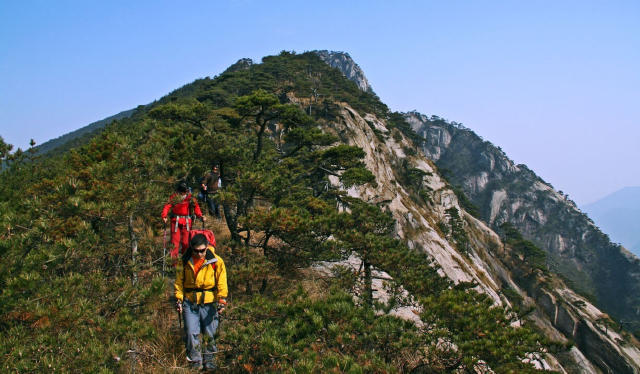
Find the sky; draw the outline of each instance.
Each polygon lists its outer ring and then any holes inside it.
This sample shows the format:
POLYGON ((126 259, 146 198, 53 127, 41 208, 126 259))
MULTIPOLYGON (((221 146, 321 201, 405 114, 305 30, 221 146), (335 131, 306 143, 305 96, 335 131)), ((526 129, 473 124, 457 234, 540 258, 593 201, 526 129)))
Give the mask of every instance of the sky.
POLYGON ((563 191, 581 207, 626 186, 640 186, 640 1, 338 1, 326 0, 317 2, 236 0, 178 1, 0 1, 0 136, 16 147, 27 148, 31 137, 39 144, 124 110, 146 104, 195 79, 219 74, 240 58, 248 57, 256 61, 284 50, 300 52, 323 49, 347 52, 360 65, 377 95, 394 111, 414 110, 461 123, 504 150, 514 162, 525 164, 557 189, 563 191))

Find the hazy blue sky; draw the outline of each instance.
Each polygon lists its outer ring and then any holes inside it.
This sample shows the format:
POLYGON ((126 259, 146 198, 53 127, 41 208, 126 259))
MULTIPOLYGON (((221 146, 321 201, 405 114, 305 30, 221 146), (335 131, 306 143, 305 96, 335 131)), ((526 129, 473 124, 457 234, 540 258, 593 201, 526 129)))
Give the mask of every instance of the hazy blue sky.
POLYGON ((377 94, 395 111, 416 110, 462 123, 501 148, 518 163, 525 163, 548 182, 569 194, 579 204, 586 204, 625 186, 640 186, 640 1, 316 1, 207 1, 0 1, 0 135, 15 146, 26 147, 31 137, 40 143, 126 109, 145 104, 197 78, 217 75, 241 57, 259 58, 286 50, 302 51, 320 49, 347 51, 361 66, 377 94))

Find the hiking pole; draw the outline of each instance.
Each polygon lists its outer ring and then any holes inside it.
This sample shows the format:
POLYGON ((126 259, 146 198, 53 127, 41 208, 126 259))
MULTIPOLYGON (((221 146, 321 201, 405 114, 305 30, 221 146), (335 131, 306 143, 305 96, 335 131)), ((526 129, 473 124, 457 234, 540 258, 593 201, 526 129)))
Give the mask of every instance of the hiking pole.
POLYGON ((222 314, 218 313, 218 324, 216 329, 215 338, 216 340, 219 337, 220 333, 220 328, 223 318, 222 314))
POLYGON ((179 325, 179 326, 182 331, 182 302, 181 302, 178 300, 176 300, 176 311, 178 315, 179 325))
POLYGON ((167 228, 166 222, 164 222, 164 226, 163 243, 163 263, 162 267, 163 277, 167 274, 165 274, 166 260, 166 249, 167 233, 166 226, 167 228))

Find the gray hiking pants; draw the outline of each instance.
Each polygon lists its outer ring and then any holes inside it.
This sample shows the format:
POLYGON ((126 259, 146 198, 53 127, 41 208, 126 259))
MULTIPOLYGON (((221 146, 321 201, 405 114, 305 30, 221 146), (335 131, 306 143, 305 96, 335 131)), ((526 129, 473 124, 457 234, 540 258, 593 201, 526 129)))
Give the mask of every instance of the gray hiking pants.
POLYGON ((192 304, 189 300, 185 299, 183 303, 183 309, 184 325, 186 336, 186 340, 187 360, 194 362, 202 362, 203 364, 214 363, 213 355, 217 350, 214 339, 215 333, 218 326, 219 320, 216 303, 204 304, 205 305, 192 304), (201 332, 207 341, 203 348, 198 337, 201 332))

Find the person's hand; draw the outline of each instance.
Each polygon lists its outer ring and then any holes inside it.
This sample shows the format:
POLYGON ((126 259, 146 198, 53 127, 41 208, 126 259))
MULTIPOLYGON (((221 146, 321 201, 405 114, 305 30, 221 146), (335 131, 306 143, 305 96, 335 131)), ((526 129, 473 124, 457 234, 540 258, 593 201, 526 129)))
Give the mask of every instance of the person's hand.
POLYGON ((167 223, 168 219, 166 217, 162 219, 164 223, 167 223))
POLYGON ((176 303, 176 310, 180 313, 182 313, 182 302, 179 300, 177 300, 176 303))
POLYGON ((227 301, 224 299, 220 299, 219 301, 218 299, 218 303, 217 310, 218 314, 222 314, 226 308, 227 304, 227 301))
POLYGON ((206 217, 204 216, 201 217, 201 218, 204 223, 206 221, 206 217))

